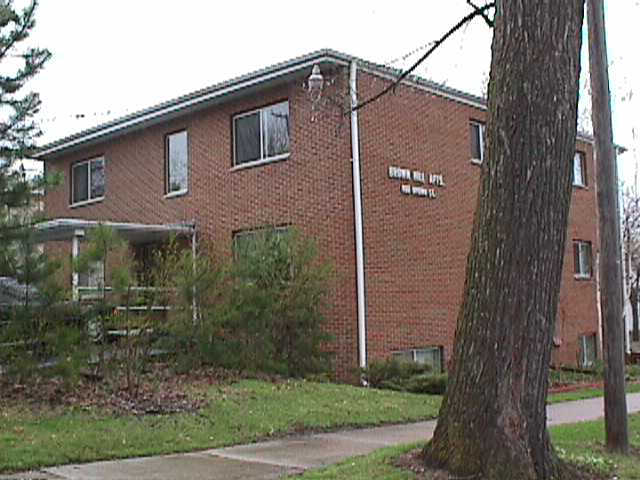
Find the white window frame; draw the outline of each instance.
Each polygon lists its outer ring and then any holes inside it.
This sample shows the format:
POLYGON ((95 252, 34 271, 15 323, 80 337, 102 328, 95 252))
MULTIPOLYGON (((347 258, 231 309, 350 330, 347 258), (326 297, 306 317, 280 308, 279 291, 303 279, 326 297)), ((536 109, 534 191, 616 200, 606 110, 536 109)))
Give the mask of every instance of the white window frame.
POLYGON ((480 165, 484 162, 485 142, 485 133, 486 125, 479 121, 472 120, 468 123, 472 127, 477 127, 479 136, 480 158, 475 158, 471 156, 470 162, 476 165, 480 165))
POLYGON ((232 134, 233 138, 233 165, 232 170, 237 170, 274 162, 288 158, 290 155, 291 142, 290 119, 289 122, 289 151, 281 154, 270 157, 264 157, 265 153, 264 137, 263 132, 263 112, 267 111, 271 108, 286 104, 288 113, 290 118, 289 100, 283 101, 272 104, 239 114, 233 116, 232 122, 233 128, 232 134), (256 160, 245 162, 238 164, 236 157, 236 141, 237 137, 236 130, 236 120, 248 116, 255 114, 258 111, 260 115, 260 134, 260 158, 256 160))
POLYGON ((187 129, 182 129, 165 134, 165 198, 171 198, 187 194, 189 190, 189 165, 190 161, 189 148, 189 137, 187 129), (171 137, 183 133, 186 135, 187 150, 186 173, 186 179, 187 187, 179 190, 171 191, 170 188, 170 155, 169 142, 171 137))
POLYGON ((101 201, 105 198, 106 190, 106 161, 104 156, 99 156, 77 162, 71 165, 71 202, 70 207, 73 208, 97 202, 101 201), (104 176, 105 178, 104 182, 103 195, 98 197, 91 198, 91 162, 103 161, 104 176), (87 200, 75 201, 74 195, 75 187, 75 168, 85 164, 87 165, 87 200))
POLYGON ((573 249, 574 263, 574 278, 579 279, 589 279, 592 277, 593 267, 593 255, 591 242, 580 240, 574 240, 572 245, 573 249), (583 255, 588 251, 588 259, 589 271, 583 271, 583 255), (576 258, 575 251, 576 247, 578 252, 577 259, 578 261, 576 265, 576 258))
POLYGON ((586 157, 584 153, 580 151, 576 151, 573 158, 572 180, 572 184, 574 187, 587 188, 586 169, 586 157), (580 182, 576 181, 576 167, 577 163, 579 165, 580 177, 580 182))

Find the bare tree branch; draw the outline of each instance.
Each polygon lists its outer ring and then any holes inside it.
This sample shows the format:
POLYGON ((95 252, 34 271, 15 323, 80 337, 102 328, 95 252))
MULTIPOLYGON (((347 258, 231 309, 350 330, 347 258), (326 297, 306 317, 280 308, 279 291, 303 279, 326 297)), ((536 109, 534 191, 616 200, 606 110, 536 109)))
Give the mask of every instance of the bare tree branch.
POLYGON ((408 69, 403 72, 393 83, 374 96, 360 103, 356 106, 346 111, 345 115, 349 114, 353 111, 358 110, 371 103, 377 100, 389 92, 395 89, 397 85, 409 75, 423 62, 443 43, 452 35, 477 16, 485 16, 487 11, 495 7, 495 2, 492 2, 480 8, 473 6, 474 11, 464 17, 444 35, 434 43, 432 47, 417 61, 408 69))
POLYGON ((490 19, 486 12, 487 11, 481 11, 480 12, 481 8, 475 5, 472 0, 467 0, 467 4, 472 7, 475 11, 479 11, 479 13, 485 21, 485 23, 490 27, 488 28, 493 28, 494 26, 494 20, 490 19))

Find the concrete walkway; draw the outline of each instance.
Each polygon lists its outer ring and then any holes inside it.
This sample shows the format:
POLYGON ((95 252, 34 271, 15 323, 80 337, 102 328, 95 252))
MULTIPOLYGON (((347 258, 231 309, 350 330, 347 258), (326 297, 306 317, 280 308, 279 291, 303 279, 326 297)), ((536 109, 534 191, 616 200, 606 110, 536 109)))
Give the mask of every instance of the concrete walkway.
MULTIPOLYGON (((175 480, 195 480, 276 479, 286 474, 299 473, 307 469, 320 467, 336 463, 350 456, 366 454, 383 447, 426 440, 431 436, 435 427, 435 420, 417 423, 324 433, 292 436, 278 440, 185 454, 140 458, 47 468, 40 471, 6 476, 0 476, 0 480, 18 479, 59 480, 135 479, 152 480, 170 479, 175 480)), ((554 425, 597 419, 603 416, 603 398, 550 405, 547 409, 548 423, 554 425)), ((640 411, 640 393, 627 395, 629 413, 640 411)))

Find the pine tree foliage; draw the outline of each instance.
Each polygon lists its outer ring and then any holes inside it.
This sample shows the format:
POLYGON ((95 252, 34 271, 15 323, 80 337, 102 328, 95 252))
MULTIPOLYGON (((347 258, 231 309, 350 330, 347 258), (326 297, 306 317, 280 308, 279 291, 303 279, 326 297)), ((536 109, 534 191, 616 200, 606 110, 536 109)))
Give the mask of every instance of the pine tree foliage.
POLYGON ((39 220, 36 205, 45 183, 43 179, 29 180, 23 168, 16 168, 17 161, 24 159, 35 146, 35 141, 41 133, 34 119, 41 102, 37 93, 25 90, 27 84, 43 67, 50 57, 49 50, 25 45, 35 24, 35 13, 38 1, 34 0, 22 11, 18 11, 11 0, 0 0, 0 276, 14 277, 27 284, 47 276, 52 266, 44 264, 40 252, 34 249, 29 226, 39 220))

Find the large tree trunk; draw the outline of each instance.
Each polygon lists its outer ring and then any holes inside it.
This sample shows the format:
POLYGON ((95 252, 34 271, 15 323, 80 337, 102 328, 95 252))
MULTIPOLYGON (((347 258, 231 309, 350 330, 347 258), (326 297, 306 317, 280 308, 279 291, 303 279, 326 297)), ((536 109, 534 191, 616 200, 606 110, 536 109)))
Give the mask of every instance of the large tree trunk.
POLYGON ((433 439, 424 451, 427 464, 443 467, 460 476, 491 479, 548 479, 562 476, 560 465, 554 457, 546 427, 545 402, 548 384, 548 371, 561 276, 571 192, 572 159, 575 151, 577 107, 583 0, 498 0, 492 50, 486 161, 483 167, 470 251, 467 263, 465 290, 457 325, 452 373, 433 439))

